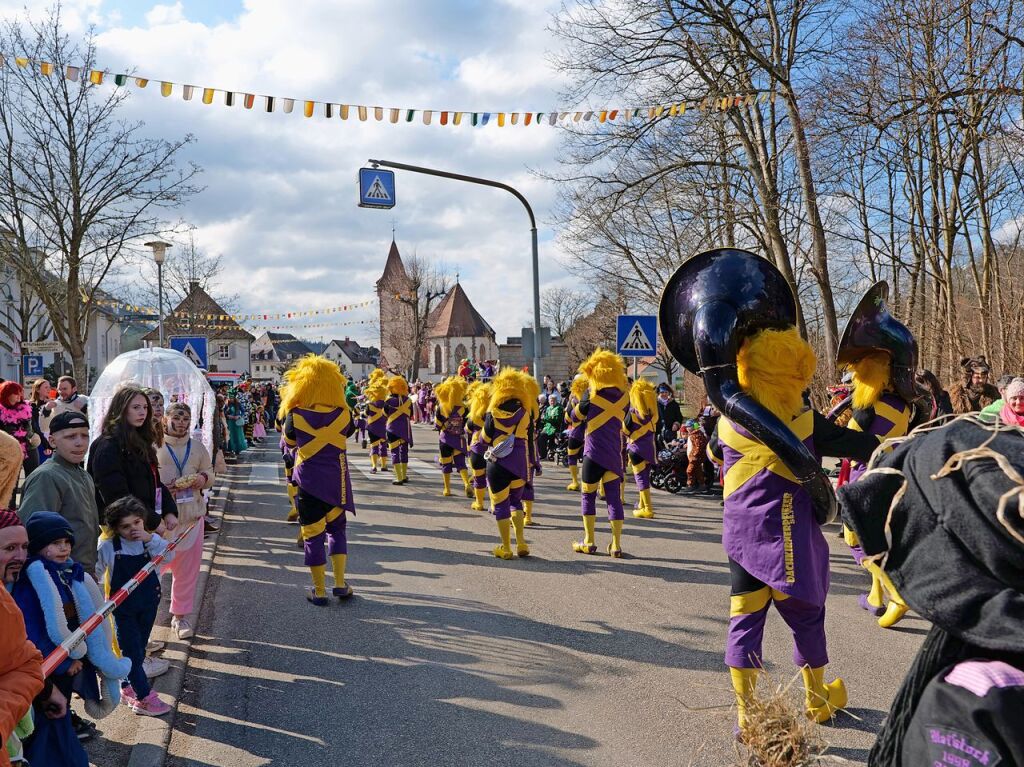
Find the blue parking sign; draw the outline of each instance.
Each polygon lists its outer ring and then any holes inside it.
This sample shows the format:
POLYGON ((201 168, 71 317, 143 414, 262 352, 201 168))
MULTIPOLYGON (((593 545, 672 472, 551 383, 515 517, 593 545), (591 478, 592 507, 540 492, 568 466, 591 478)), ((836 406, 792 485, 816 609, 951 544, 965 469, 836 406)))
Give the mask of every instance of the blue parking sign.
POLYGON ((657 317, 653 315, 619 315, 617 319, 617 352, 624 357, 655 357, 657 353, 657 317))
POLYGON ((23 377, 27 378, 32 377, 39 377, 43 375, 43 355, 23 355, 23 377))

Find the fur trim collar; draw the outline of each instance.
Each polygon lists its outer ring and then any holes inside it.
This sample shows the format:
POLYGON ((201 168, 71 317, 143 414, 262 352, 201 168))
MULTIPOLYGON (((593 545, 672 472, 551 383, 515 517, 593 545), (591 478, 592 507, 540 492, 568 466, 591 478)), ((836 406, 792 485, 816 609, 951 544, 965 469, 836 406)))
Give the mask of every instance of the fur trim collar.
POLYGON ((5 405, 0 405, 0 422, 12 424, 30 420, 32 416, 31 405, 26 402, 22 402, 12 408, 5 405))

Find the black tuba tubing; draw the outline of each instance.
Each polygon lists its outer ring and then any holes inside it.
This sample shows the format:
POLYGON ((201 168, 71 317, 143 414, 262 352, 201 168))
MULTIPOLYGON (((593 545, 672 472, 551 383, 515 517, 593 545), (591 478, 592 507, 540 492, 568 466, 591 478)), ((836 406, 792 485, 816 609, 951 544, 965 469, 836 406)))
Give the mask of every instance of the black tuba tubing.
POLYGON ((697 309, 693 322, 693 337, 708 397, 725 417, 743 427, 755 438, 774 452, 811 497, 816 519, 820 525, 834 521, 837 515, 837 503, 834 491, 818 460, 787 426, 774 414, 741 389, 738 380, 736 361, 737 354, 735 334, 736 318, 734 307, 723 302, 713 301, 697 309))
POLYGON ((826 416, 829 421, 835 422, 841 414, 842 415, 847 410, 852 407, 852 394, 839 402, 826 416))

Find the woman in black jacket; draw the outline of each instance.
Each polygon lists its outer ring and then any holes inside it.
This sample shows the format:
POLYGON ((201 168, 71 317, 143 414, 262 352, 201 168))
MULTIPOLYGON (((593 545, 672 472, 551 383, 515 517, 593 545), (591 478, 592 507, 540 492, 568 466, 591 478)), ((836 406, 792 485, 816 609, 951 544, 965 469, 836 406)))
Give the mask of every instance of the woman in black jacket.
POLYGON ((159 480, 151 405, 148 396, 139 388, 125 387, 116 392, 104 419, 102 434, 90 446, 87 468, 95 483, 97 505, 100 512, 114 501, 129 495, 137 497, 147 509, 146 528, 155 531, 162 523, 167 532, 177 528, 177 509, 173 496, 159 480))

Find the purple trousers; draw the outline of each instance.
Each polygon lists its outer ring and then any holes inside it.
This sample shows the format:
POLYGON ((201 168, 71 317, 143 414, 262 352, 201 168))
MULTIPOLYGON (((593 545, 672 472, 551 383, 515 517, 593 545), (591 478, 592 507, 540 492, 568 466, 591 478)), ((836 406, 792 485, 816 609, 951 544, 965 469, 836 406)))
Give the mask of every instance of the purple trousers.
POLYGON ((396 443, 391 443, 390 448, 390 456, 392 464, 404 464, 408 463, 409 448, 408 443, 403 440, 396 443))
POLYGON ((650 482, 651 470, 649 464, 641 471, 635 474, 634 476, 637 487, 639 491, 648 490, 652 487, 650 482))
MULTIPOLYGON (((618 478, 604 481, 605 498, 609 520, 624 520, 624 511, 621 492, 622 480, 618 478)), ((585 516, 596 515, 597 490, 585 491, 581 493, 581 514, 585 516)))

